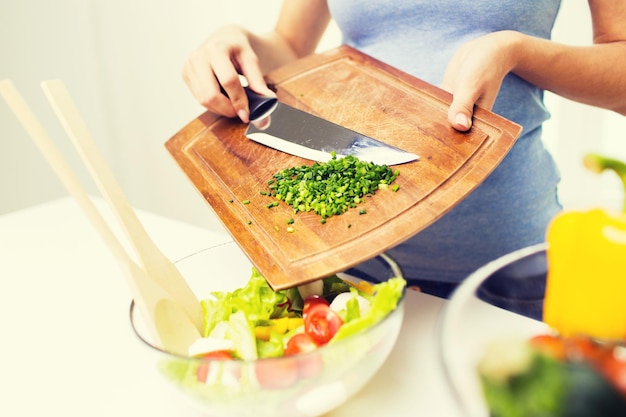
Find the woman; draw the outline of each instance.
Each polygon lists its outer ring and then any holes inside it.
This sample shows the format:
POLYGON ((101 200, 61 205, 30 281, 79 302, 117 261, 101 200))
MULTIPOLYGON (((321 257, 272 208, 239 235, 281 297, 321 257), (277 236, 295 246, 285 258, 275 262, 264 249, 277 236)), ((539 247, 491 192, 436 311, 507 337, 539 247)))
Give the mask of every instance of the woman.
MULTIPOLYGON (((557 194, 559 175, 554 162, 541 142, 541 125, 550 116, 543 104, 543 89, 570 99, 626 114, 626 3, 622 0, 589 0, 593 26, 594 44, 585 48, 559 44, 549 40, 561 0, 505 0, 443 1, 419 0, 285 0, 274 31, 261 36, 236 26, 226 26, 213 34, 190 56, 182 75, 196 99, 212 112, 248 121, 247 101, 238 79, 237 73, 245 75, 252 89, 263 94, 273 94, 266 86, 263 75, 275 68, 314 52, 332 16, 341 30, 344 43, 415 76, 452 92, 453 98, 448 114, 449 123, 456 129, 465 131, 471 128, 473 109, 478 105, 523 125, 523 133, 507 157, 480 187, 440 220, 390 252, 401 264, 410 284, 418 285, 426 292, 446 296, 466 276, 482 265, 508 252, 543 241, 547 224, 560 209, 557 194), (230 99, 220 93, 220 85, 224 87, 230 99)), ((511 294, 512 298, 534 298, 532 294, 511 294)))

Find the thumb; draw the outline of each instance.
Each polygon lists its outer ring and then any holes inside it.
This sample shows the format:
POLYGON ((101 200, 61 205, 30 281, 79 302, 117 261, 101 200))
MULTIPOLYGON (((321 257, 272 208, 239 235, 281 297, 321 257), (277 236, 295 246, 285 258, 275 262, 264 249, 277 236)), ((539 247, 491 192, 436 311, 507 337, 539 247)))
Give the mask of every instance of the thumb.
POLYGON ((461 131, 467 131, 471 128, 474 104, 474 101, 470 99, 464 99, 458 95, 454 95, 453 100, 448 110, 448 119, 451 126, 455 129, 461 131))

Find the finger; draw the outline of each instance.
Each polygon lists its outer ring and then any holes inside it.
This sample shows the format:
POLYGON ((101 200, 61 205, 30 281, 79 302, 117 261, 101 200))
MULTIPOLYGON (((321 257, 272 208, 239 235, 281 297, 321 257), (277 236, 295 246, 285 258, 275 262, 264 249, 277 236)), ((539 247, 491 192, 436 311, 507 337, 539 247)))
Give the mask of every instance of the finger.
POLYGON ((451 73, 451 67, 450 64, 445 73, 441 88, 451 93, 453 98, 449 108, 447 117, 450 125, 455 129, 461 131, 466 131, 470 129, 472 125, 473 106, 474 102, 472 96, 454 87, 454 83, 450 83, 450 79, 454 79, 454 77, 451 73))
POLYGON ((222 77, 219 78, 219 83, 221 86, 223 97, 228 99, 228 103, 232 109, 232 112, 235 114, 245 123, 249 122, 249 105, 247 96, 238 75, 231 77, 225 79, 222 77))
POLYGON ((491 110, 495 102, 498 90, 497 88, 491 88, 488 86, 483 93, 477 93, 482 89, 476 89, 476 93, 471 92, 475 90, 461 90, 453 95, 453 99, 448 112, 448 118, 451 125, 456 129, 462 131, 466 131, 470 129, 473 124, 473 116, 476 108, 479 107, 486 110, 491 110))
POLYGON ((475 102, 473 98, 460 95, 462 94, 454 94, 452 102, 448 110, 448 119, 451 126, 455 129, 461 131, 467 131, 471 128, 472 124, 473 111, 475 102))
POLYGON ((234 115, 236 115, 245 123, 249 122, 249 113, 248 100, 242 85, 240 77, 236 68, 230 60, 224 61, 216 61, 215 65, 213 69, 214 73, 214 78, 223 91, 222 96, 228 100, 228 104, 231 110, 229 111, 234 115))
POLYGON ((258 59, 254 53, 242 53, 240 62, 241 71, 248 83, 248 86, 254 91, 260 94, 273 97, 277 94, 268 87, 263 74, 260 69, 258 59))
POLYGON ((235 117, 236 113, 229 99, 225 95, 220 92, 220 87, 217 81, 214 72, 207 60, 202 60, 198 61, 191 59, 185 64, 183 72, 183 79, 194 97, 198 102, 208 110, 216 114, 222 115, 226 117, 235 117))

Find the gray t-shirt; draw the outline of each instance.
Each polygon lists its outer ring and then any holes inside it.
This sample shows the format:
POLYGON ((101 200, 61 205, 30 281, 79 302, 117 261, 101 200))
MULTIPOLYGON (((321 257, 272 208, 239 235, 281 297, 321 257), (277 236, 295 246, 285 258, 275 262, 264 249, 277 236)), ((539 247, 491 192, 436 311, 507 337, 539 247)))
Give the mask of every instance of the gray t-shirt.
MULTIPOLYGON (((484 264, 500 256, 520 248, 544 241, 547 224, 561 208, 557 198, 557 186, 560 176, 552 158, 544 147, 541 138, 541 124, 550 117, 543 103, 543 91, 510 73, 505 77, 493 111, 523 126, 522 135, 506 158, 478 188, 444 217, 406 242, 388 251, 400 263, 407 278, 452 282, 458 282, 484 264)), ((448 62, 462 43, 492 32, 502 30, 514 30, 538 37, 549 39, 561 0, 476 0, 468 1, 440 0, 328 0, 331 15, 342 31, 344 43, 432 84, 440 85, 448 62)))

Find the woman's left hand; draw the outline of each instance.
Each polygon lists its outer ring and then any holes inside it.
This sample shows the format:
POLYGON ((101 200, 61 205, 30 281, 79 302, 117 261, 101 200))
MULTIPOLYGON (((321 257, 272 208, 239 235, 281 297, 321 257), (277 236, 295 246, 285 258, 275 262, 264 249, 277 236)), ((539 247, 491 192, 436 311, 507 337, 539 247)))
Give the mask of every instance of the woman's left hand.
POLYGON ((504 78, 514 67, 516 63, 514 50, 519 33, 511 31, 502 31, 488 34, 463 44, 455 54, 448 64, 441 87, 453 94, 453 99, 448 112, 448 119, 452 127, 460 131, 470 130, 475 106, 479 106, 487 110, 491 110, 504 78))

